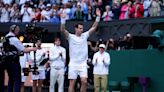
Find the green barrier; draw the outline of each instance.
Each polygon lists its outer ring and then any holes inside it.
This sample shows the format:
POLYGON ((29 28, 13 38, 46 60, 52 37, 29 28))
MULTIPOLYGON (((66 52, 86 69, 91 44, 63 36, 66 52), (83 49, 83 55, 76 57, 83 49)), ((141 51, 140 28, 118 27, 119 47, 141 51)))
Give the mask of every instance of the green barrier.
MULTIPOLYGON (((111 56, 111 64, 109 68, 109 82, 112 81, 112 80, 121 82, 122 81, 127 81, 127 77, 138 77, 143 76, 150 77, 150 81, 148 86, 147 88, 147 92, 164 92, 164 51, 162 52, 161 50, 161 52, 157 50, 127 50, 123 51, 111 51, 109 52, 111 56)), ((140 84, 138 83, 137 82, 134 86, 134 92, 142 92, 142 88, 140 84)), ((109 83, 107 84, 109 85, 109 83)), ((109 90, 109 86, 108 87, 109 90)))

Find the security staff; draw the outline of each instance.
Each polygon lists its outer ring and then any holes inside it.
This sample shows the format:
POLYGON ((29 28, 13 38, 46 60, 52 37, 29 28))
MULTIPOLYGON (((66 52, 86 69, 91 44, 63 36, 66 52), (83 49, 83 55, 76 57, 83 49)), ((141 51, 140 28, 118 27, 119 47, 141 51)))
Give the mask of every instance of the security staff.
POLYGON ((25 48, 20 40, 16 37, 19 33, 20 29, 19 26, 15 25, 11 25, 9 33, 4 37, 10 37, 9 40, 9 44, 13 46, 12 47, 10 51, 9 52, 5 52, 6 55, 8 55, 6 60, 5 58, 5 67, 7 71, 9 77, 8 88, 7 92, 20 92, 21 82, 21 69, 19 61, 19 57, 18 53, 21 52, 27 53, 31 51, 36 51, 37 49, 37 47, 25 48))

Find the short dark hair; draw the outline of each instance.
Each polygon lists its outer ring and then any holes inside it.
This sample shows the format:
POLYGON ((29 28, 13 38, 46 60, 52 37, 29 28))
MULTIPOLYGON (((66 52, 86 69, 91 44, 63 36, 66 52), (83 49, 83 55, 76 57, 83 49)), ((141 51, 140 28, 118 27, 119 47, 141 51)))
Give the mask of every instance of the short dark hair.
POLYGON ((79 25, 84 25, 81 23, 79 23, 75 25, 75 28, 78 28, 79 25))
POLYGON ((10 31, 14 32, 15 30, 18 26, 14 24, 15 25, 11 25, 10 27, 10 31))
POLYGON ((58 37, 56 37, 55 36, 54 41, 57 41, 57 39, 62 40, 58 37))

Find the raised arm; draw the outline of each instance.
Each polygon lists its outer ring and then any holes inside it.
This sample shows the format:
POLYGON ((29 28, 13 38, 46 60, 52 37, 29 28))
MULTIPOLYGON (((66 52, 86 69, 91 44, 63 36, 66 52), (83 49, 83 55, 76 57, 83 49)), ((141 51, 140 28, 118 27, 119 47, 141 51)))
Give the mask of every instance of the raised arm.
POLYGON ((69 34, 69 33, 65 28, 66 18, 66 14, 65 13, 61 13, 60 18, 61 16, 61 23, 60 30, 63 34, 64 32, 65 37, 68 38, 69 34))
POLYGON ((91 34, 97 29, 99 21, 100 21, 101 12, 99 8, 96 9, 96 14, 97 16, 95 21, 91 28, 89 30, 89 34, 91 34))

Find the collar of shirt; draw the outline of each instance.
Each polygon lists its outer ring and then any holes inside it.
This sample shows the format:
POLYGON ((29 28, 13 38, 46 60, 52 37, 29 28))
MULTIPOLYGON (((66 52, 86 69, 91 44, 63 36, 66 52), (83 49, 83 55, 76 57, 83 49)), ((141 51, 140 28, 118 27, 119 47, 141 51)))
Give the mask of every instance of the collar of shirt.
POLYGON ((6 37, 9 36, 15 36, 15 34, 14 33, 10 31, 6 36, 6 37))

